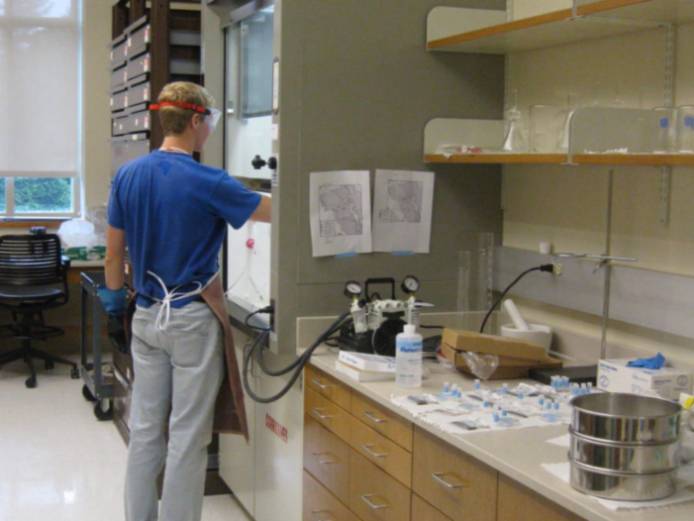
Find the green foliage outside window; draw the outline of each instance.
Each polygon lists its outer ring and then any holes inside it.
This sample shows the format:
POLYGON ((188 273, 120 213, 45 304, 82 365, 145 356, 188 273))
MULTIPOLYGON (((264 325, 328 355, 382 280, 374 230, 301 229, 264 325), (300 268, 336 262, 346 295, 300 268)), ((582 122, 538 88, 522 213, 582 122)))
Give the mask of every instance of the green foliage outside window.
POLYGON ((72 179, 66 178, 15 178, 15 212, 34 213, 71 212, 73 208, 72 193, 72 179))

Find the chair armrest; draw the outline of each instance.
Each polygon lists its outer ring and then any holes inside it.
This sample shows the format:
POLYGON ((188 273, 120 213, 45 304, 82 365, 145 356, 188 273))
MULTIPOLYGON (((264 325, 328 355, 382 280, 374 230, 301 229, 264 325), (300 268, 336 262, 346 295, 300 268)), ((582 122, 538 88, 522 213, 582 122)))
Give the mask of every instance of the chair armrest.
POLYGON ((71 266, 71 260, 68 256, 64 255, 61 255, 61 266, 63 270, 68 270, 71 266))

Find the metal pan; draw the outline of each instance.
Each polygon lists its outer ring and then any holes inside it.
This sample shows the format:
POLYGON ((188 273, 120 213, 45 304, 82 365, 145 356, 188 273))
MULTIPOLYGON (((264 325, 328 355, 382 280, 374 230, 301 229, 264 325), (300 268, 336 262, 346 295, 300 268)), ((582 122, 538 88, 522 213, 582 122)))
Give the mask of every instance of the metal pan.
POLYGON ((575 433, 595 438, 624 443, 653 443, 658 444, 678 441, 680 433, 680 418, 682 407, 678 404, 660 399, 631 394, 615 393, 595 393, 576 397, 570 402, 573 407, 572 428, 575 433))
POLYGON ((649 501, 661 499, 668 497, 676 491, 676 470, 652 474, 629 474, 599 469, 571 461, 570 483, 572 487, 587 494, 611 500, 632 501, 649 501))
POLYGON ((570 430, 571 436, 571 448, 570 457, 573 461, 602 469, 631 473, 653 473, 666 472, 677 468, 679 461, 679 442, 673 442, 658 444, 629 444, 606 441, 581 435, 570 430))

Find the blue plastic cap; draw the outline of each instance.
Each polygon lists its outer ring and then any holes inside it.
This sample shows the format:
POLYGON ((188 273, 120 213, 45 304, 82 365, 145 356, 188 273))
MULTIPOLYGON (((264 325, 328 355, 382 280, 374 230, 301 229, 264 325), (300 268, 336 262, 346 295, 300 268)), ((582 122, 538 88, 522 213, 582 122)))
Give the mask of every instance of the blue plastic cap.
POLYGON ((659 121, 660 128, 665 129, 669 127, 669 118, 667 117, 661 117, 659 121))

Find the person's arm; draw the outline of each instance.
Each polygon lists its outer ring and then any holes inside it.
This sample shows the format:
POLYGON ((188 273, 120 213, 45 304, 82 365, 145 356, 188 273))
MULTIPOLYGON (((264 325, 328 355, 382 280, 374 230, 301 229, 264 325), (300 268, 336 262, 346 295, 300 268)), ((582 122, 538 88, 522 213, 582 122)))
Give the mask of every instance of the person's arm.
POLYGON ((124 271, 125 255, 125 231, 108 225, 106 233, 106 246, 105 273, 106 285, 109 290, 120 290, 124 285, 125 275, 124 271))
POLYGON ((254 213, 251 215, 250 219, 254 221, 260 222, 271 223, 272 211, 272 201, 271 197, 265 196, 261 196, 261 201, 254 213))

